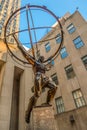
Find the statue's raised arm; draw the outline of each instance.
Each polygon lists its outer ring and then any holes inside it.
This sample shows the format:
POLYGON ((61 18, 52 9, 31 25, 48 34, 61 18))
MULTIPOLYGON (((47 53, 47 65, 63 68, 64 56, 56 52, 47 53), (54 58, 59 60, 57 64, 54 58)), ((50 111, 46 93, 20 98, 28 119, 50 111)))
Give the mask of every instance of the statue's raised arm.
POLYGON ((17 38, 15 34, 13 34, 13 36, 16 42, 19 49, 22 53, 23 55, 29 63, 29 64, 34 65, 35 61, 35 59, 30 55, 29 54, 26 49, 22 46, 20 42, 17 38))

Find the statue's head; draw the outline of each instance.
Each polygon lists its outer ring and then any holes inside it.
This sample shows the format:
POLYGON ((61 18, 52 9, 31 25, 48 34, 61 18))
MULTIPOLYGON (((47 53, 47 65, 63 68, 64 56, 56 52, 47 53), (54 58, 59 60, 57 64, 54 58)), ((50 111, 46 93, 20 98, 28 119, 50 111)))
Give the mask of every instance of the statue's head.
POLYGON ((44 56, 40 56, 38 60, 39 62, 43 63, 44 61, 44 56))

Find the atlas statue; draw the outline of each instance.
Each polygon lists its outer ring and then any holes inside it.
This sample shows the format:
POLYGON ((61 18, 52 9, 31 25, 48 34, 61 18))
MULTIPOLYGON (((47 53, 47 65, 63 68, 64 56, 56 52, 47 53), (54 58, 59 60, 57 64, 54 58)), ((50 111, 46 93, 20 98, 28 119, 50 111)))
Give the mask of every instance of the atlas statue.
MULTIPOLYGON (((51 68, 51 66, 47 66, 48 61, 56 58, 58 55, 60 51, 63 44, 63 31, 62 26, 60 22, 58 17, 52 12, 46 8, 46 6, 31 5, 27 5, 15 11, 9 18, 5 26, 4 39, 7 48, 10 55, 16 59, 16 60, 20 62, 28 65, 32 65, 32 69, 34 73, 34 86, 32 87, 33 95, 30 99, 28 105, 25 115, 25 120, 28 124, 30 122, 30 118, 31 112, 33 108, 36 104, 37 103, 37 99, 39 98, 41 94, 43 89, 48 88, 49 88, 47 95, 47 98, 45 104, 51 105, 50 104, 50 103, 54 97, 57 90, 57 86, 56 85, 52 80, 50 77, 46 76, 46 71, 49 71, 51 68), (60 44, 58 46, 51 56, 46 59, 45 58, 43 55, 40 55, 36 57, 34 50, 35 43, 33 43, 32 36, 31 30, 32 31, 33 29, 35 38, 36 39, 36 36, 35 29, 39 29, 44 29, 45 28, 53 30, 57 29, 60 34, 61 38, 60 44), (46 12, 52 16, 54 17, 57 22, 56 28, 55 26, 36 27, 36 28, 34 26, 34 22, 32 17, 32 13, 31 10, 35 11, 32 9, 38 10, 38 9, 45 12, 46 14, 46 12), (10 25, 12 21, 18 15, 24 12, 23 11, 23 10, 26 11, 26 16, 28 27, 27 29, 18 30, 18 31, 10 33, 8 31, 10 25), (19 37, 18 33, 22 33, 23 32, 28 32, 29 36, 30 43, 31 45, 31 49, 32 55, 24 48, 20 40, 18 40, 19 37), (16 55, 15 54, 13 50, 13 53, 9 46, 9 39, 10 37, 14 38, 15 42, 16 42, 19 49, 23 55, 25 57, 26 61, 24 61, 16 55), (32 29, 29 24, 32 23, 32 29), (30 18, 31 18, 31 22, 30 23, 29 19, 30 18), (30 15, 30 17, 28 16, 30 15)), ((39 52, 38 51, 37 43, 43 42, 45 41, 42 40, 38 41, 36 40, 36 47, 37 51, 35 52, 39 52)), ((58 37, 56 36, 54 36, 49 39, 46 39, 45 42, 48 41, 47 42, 56 38, 58 37)))
POLYGON ((30 98, 27 110, 25 115, 25 119, 28 124, 30 121, 30 115, 33 108, 36 104, 38 98, 39 98, 42 91, 42 89, 47 88, 45 87, 49 88, 47 96, 46 103, 48 105, 50 105, 51 100, 53 99, 56 92, 57 88, 56 84, 52 81, 52 79, 47 76, 46 76, 45 72, 50 70, 50 67, 46 67, 43 62, 44 62, 44 56, 39 56, 38 60, 36 60, 34 61, 33 57, 29 55, 28 54, 28 53, 21 44, 18 40, 14 34, 13 36, 17 43, 18 47, 22 53, 25 58, 26 58, 28 62, 32 64, 32 66, 34 74, 34 86, 33 90, 34 88, 33 92, 34 90, 34 95, 30 98))

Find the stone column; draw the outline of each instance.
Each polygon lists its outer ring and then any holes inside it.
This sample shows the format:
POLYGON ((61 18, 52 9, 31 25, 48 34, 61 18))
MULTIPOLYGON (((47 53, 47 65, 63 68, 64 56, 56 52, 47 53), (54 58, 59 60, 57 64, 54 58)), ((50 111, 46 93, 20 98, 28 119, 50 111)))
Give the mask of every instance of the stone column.
POLYGON ((39 106, 34 108, 33 107, 32 116, 32 130, 56 130, 56 125, 54 117, 54 111, 52 106, 39 106))

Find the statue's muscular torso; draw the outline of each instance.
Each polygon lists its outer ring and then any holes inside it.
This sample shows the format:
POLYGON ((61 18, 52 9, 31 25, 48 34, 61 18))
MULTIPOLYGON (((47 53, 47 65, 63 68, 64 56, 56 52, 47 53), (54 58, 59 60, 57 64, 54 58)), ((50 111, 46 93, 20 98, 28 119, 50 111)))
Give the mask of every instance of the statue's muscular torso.
POLYGON ((46 70, 46 68, 44 64, 39 62, 35 62, 34 67, 33 65, 34 73, 35 73, 39 72, 45 74, 46 70))

